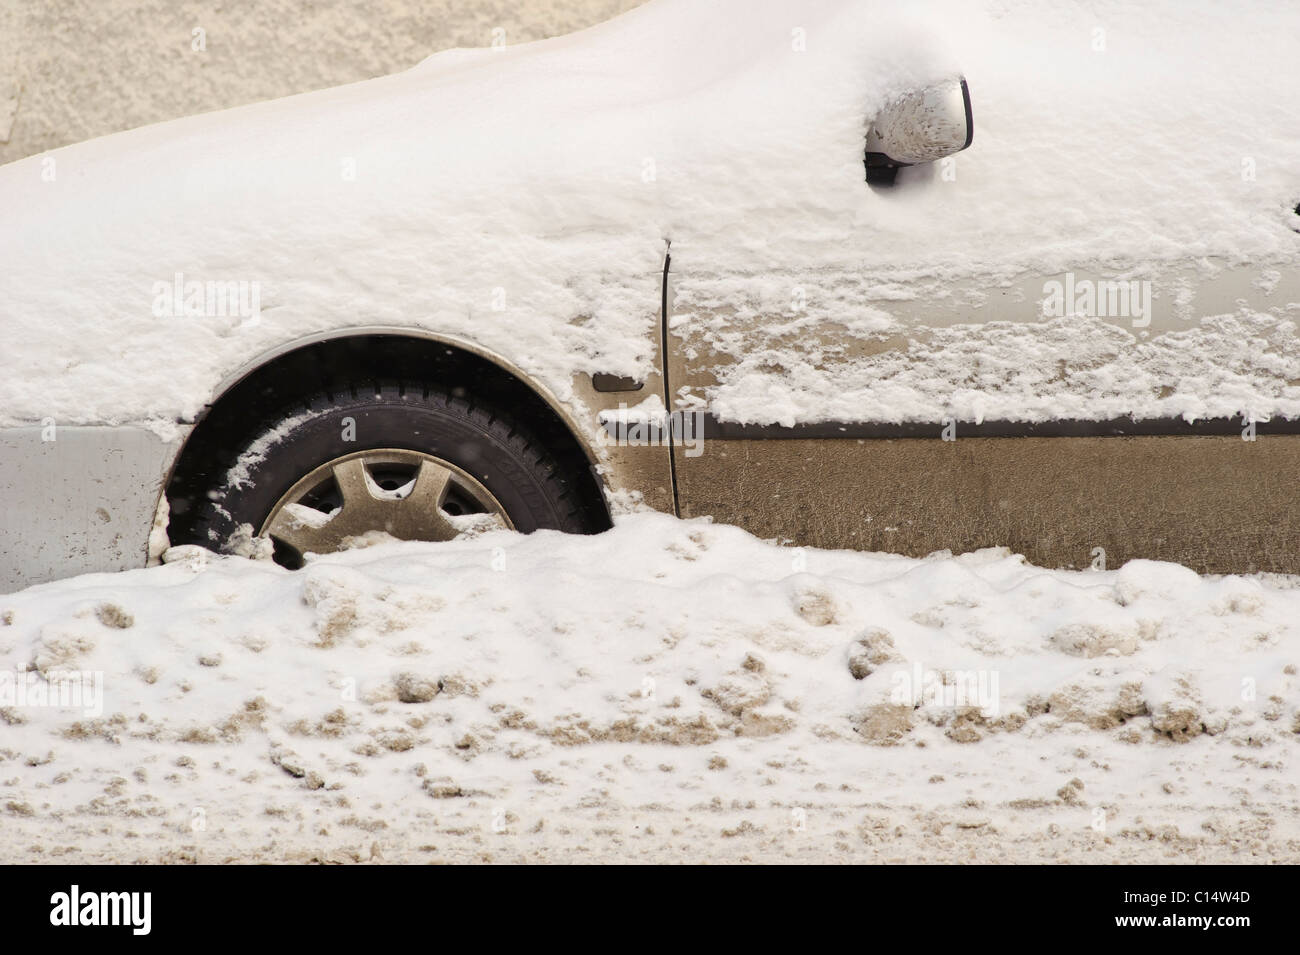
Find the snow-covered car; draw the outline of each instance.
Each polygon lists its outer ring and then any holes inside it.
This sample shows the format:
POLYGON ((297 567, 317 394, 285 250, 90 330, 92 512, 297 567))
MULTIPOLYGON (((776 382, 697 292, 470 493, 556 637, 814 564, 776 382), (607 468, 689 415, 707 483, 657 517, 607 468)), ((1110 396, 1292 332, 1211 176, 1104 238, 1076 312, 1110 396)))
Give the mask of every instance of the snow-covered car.
POLYGON ((903 4, 857 0, 657 0, 586 32, 514 48, 447 51, 395 76, 129 131, 12 163, 0 170, 0 329, 0 586, 9 589, 74 573, 140 566, 180 543, 275 557, 287 565, 376 535, 438 540, 488 525, 595 533, 623 511, 647 508, 738 523, 762 536, 803 544, 916 553, 1007 546, 1042 564, 1080 566, 1140 557, 1177 560, 1204 571, 1300 570, 1300 528, 1291 488, 1300 464, 1300 278, 1300 87, 1291 81, 1300 8, 1282 4, 1153 3, 1104 10, 1068 3, 903 4))

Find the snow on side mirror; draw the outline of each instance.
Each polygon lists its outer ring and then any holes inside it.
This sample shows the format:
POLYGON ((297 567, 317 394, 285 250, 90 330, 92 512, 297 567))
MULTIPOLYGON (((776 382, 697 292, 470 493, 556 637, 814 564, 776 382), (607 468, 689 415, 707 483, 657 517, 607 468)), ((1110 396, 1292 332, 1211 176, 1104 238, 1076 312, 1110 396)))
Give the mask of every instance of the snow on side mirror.
POLYGON ((886 105, 871 124, 867 134, 865 161, 869 180, 874 172, 892 171, 901 166, 932 162, 954 154, 970 146, 973 139, 973 123, 969 91, 965 78, 959 78, 907 93, 886 105))

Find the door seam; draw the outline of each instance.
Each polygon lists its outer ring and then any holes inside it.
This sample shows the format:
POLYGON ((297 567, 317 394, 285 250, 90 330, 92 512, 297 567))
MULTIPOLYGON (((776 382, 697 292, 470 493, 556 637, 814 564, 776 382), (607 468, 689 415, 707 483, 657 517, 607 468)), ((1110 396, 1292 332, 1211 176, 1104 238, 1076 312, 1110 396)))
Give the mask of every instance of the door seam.
POLYGON ((676 442, 672 421, 672 400, 671 396, 668 321, 668 287, 671 259, 671 240, 666 240, 666 248, 661 283, 660 348, 661 376, 666 414, 664 421, 669 452, 670 479, 674 517, 681 517, 678 476, 676 462, 676 442))

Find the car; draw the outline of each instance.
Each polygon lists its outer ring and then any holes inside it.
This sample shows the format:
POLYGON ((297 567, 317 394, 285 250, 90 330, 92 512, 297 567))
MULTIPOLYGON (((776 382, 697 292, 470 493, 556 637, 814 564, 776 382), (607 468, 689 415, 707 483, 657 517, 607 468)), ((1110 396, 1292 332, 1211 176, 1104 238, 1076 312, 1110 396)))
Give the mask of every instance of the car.
POLYGON ((517 47, 447 51, 395 76, 146 127, 30 157, 0 168, 0 320, 5 342, 0 399, 0 587, 8 590, 78 573, 143 566, 186 544, 284 563, 383 537, 439 541, 488 528, 594 534, 641 507, 726 522, 793 544, 922 554, 1006 546, 1044 566, 1103 567, 1138 558, 1178 561, 1203 572, 1300 572, 1300 520, 1291 499, 1300 456, 1300 278, 1300 99, 1285 82, 1300 12, 1281 6, 1234 11, 1166 3, 1108 15, 1000 4, 912 6, 839 0, 657 0, 582 33, 517 47))

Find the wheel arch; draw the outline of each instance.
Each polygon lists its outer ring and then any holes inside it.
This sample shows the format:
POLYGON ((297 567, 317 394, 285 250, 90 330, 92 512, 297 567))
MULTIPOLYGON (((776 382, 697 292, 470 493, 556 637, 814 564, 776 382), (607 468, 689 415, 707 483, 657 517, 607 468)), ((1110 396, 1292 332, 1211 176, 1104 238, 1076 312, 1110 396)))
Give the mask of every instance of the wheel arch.
POLYGON ((380 378, 424 381, 457 390, 474 399, 505 407, 550 447, 581 482, 584 500, 594 519, 608 527, 611 522, 604 484, 596 469, 597 456, 567 407, 510 361, 474 343, 418 329, 382 326, 366 326, 332 331, 292 340, 262 354, 226 378, 215 390, 175 457, 163 489, 170 511, 170 525, 178 536, 189 538, 193 497, 207 486, 210 469, 232 459, 237 450, 262 427, 296 406, 298 401, 321 391, 340 390, 380 378))

